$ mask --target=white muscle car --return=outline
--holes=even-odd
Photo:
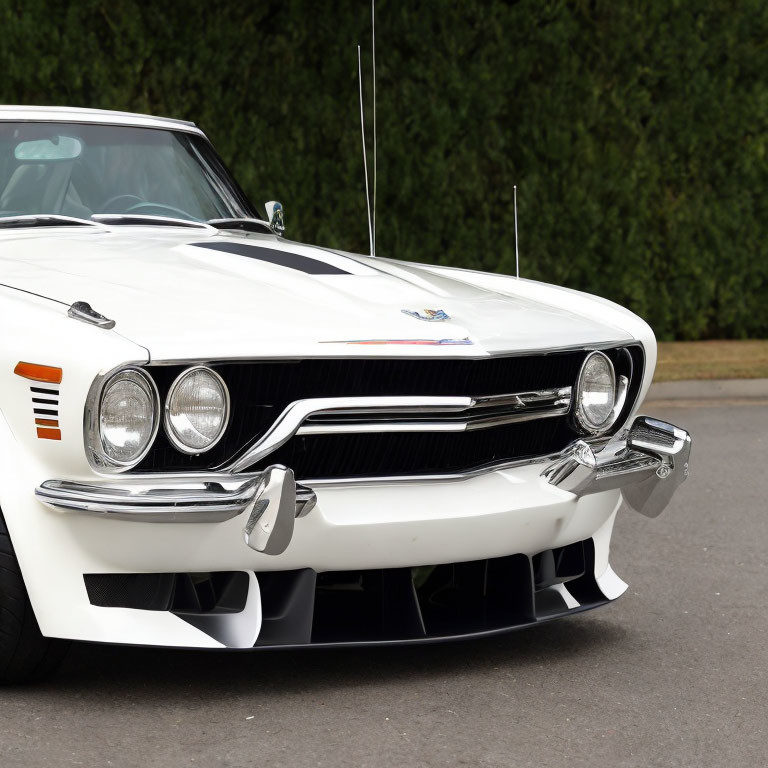
[[[0,678],[7,681],[39,676],[56,665],[67,640],[193,648],[255,648],[427,642],[505,632],[600,606],[618,597],[627,587],[608,565],[614,516],[622,505],[657,516],[688,472],[690,437],[683,429],[637,414],[657,361],[654,336],[645,321],[611,302],[575,291],[506,276],[357,255],[287,241],[280,204],[268,203],[268,222],[260,219],[201,131],[191,123],[131,114],[60,108],[0,107]]]

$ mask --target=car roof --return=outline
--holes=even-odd
[[[126,112],[66,107],[7,105],[0,105],[0,121],[68,122],[105,124],[172,129],[201,134],[203,133],[194,123],[177,119]]]

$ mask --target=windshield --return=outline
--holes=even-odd
[[[163,129],[87,124],[17,122],[0,122],[0,218],[27,215],[60,215],[85,219],[101,214],[126,214],[132,216],[160,216],[199,221],[255,215],[252,208],[206,140],[194,134]]]

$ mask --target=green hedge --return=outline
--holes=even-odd
[[[650,321],[661,338],[768,336],[768,8],[764,0],[681,0],[562,2],[555,0],[420,2],[379,1],[377,10],[379,163],[378,255],[504,272],[514,271],[512,185],[518,183],[522,275],[588,290],[626,304]],[[115,0],[0,0],[0,102],[55,104],[136,110],[193,119],[205,129],[254,201],[280,199],[286,207],[289,237],[352,250],[367,250],[356,75],[356,42],[363,44],[368,67],[369,4],[302,0],[258,3],[200,0],[164,4]]]

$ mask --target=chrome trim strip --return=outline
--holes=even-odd
[[[370,348],[366,348],[366,354],[352,354],[350,350],[345,354],[329,354],[320,349],[316,355],[304,354],[299,357],[289,356],[277,356],[261,357],[250,355],[213,358],[152,359],[151,366],[171,365],[212,364],[228,362],[250,362],[254,363],[267,362],[300,362],[307,359],[344,360],[372,359],[401,360],[483,360],[510,357],[526,357],[567,352],[582,351],[586,352],[624,347],[639,346],[643,351],[643,359],[646,360],[645,347],[641,341],[632,337],[617,340],[595,343],[499,352],[486,352],[482,354],[451,354],[450,348],[441,348],[439,354],[419,356],[404,355],[395,353],[371,355]]]
[[[303,516],[315,505],[316,499],[313,489],[291,483],[292,473],[281,466],[273,466],[260,473],[234,477],[222,474],[211,474],[192,478],[163,476],[132,478],[124,477],[119,483],[101,482],[86,483],[62,480],[48,480],[35,489],[35,494],[39,500],[54,509],[116,519],[146,522],[221,522],[232,518],[253,507],[263,496],[272,479],[276,477],[289,479],[284,487],[290,489],[290,495],[282,502],[292,504],[293,516]]]
[[[35,493],[39,500],[55,508],[67,511],[74,511],[123,519],[143,519],[147,521],[208,522],[225,520],[240,514],[252,500],[258,483],[258,478],[252,478],[232,489],[226,489],[219,483],[191,483],[165,487],[134,484],[122,484],[116,487],[107,484],[87,483],[53,480],[46,481],[36,489]]]
[[[567,415],[570,409],[570,400],[567,405],[554,407],[547,410],[539,410],[529,413],[512,413],[467,421],[448,421],[444,422],[424,421],[381,421],[350,423],[303,424],[295,434],[299,436],[304,435],[352,434],[369,433],[408,433],[435,432],[457,433],[491,428],[512,423],[516,423]]]
[[[557,389],[550,389],[503,395],[495,395],[475,398],[475,407],[481,408],[488,407],[498,407],[508,405],[512,405],[519,408],[540,405],[570,405],[572,394],[572,387],[568,386]]]
[[[458,482],[493,472],[537,464],[543,464],[560,458],[568,451],[566,450],[549,454],[482,465],[472,469],[457,473],[392,476],[337,478],[318,478],[304,479],[298,487],[298,499],[302,502],[302,487],[308,491],[315,487],[353,487],[370,485],[435,482]],[[214,480],[218,482],[236,481],[248,477],[253,477],[254,473],[231,474],[224,469],[205,472],[140,473],[122,477],[138,482],[145,481],[153,482],[161,480],[164,482]],[[607,438],[585,438],[582,442],[586,442],[596,448],[606,443]]]
[[[373,477],[369,476],[342,478],[314,478],[302,480],[303,485],[313,488],[318,487],[334,488],[423,483],[436,482],[460,482],[498,471],[503,471],[540,464],[544,465],[563,457],[570,451],[575,443],[572,443],[562,451],[528,458],[508,460],[496,463],[482,465],[465,471],[444,474],[396,475]],[[606,443],[608,438],[586,438],[578,442],[584,442],[596,448]]]
[[[612,412],[610,426],[612,427],[616,422],[624,408],[628,394],[630,381],[628,377],[624,375],[620,375],[618,379],[615,404]]]
[[[76,217],[58,214],[20,214],[0,217],[0,223],[8,223],[13,224],[29,222],[31,226],[35,226],[35,222],[48,221],[53,221],[58,225],[63,227],[68,226],[87,226],[94,227],[101,231],[107,231],[106,227],[97,221]]]
[[[202,229],[210,233],[219,233],[216,229],[205,222],[159,215],[143,214],[118,214],[102,213],[100,214],[92,214],[92,219],[108,228],[112,226],[122,226],[121,222],[135,227],[159,225],[166,226],[176,226],[184,228],[193,228]]]
[[[465,397],[423,397],[419,396],[326,398],[308,399],[294,402],[285,409],[265,434],[250,447],[244,455],[227,466],[224,470],[235,473],[245,470],[283,445],[296,435],[358,434],[362,433],[461,432],[489,428],[505,424],[566,415],[571,407],[571,387],[477,398]],[[513,411],[485,417],[473,418],[472,410],[509,406]],[[453,421],[439,421],[433,420],[440,414],[466,413],[467,419]],[[376,415],[399,417],[380,421],[350,418]],[[419,421],[418,415],[428,415],[434,418]]]
[[[398,412],[407,411],[411,412],[460,411],[472,406],[472,399],[468,397],[430,397],[399,397],[324,398],[300,400],[289,405],[280,415],[265,434],[252,445],[244,455],[227,466],[224,470],[233,473],[238,473],[248,468],[289,441],[296,433],[304,421],[313,413],[336,411],[359,411],[368,412],[381,409],[385,412],[394,410]]]
[[[401,422],[394,421],[390,422],[366,422],[342,424],[308,425],[300,427],[294,434],[298,436],[315,435],[350,434],[388,433],[439,432],[460,432],[467,431],[468,425],[464,422]]]
[[[572,387],[533,391],[514,394],[493,395],[469,398],[471,403],[467,408],[473,410],[478,409],[511,407],[517,412],[531,410],[537,408],[542,409],[542,413],[548,413],[550,409],[570,408]],[[361,415],[378,416],[382,414],[401,414],[403,409],[395,407],[374,407],[370,408],[356,407],[347,409],[341,408],[326,412],[318,412],[311,414],[308,418],[309,422],[323,421],[329,423],[339,423],[337,417]],[[424,407],[422,411],[430,414],[430,408]],[[473,418],[481,420],[482,416]]]

